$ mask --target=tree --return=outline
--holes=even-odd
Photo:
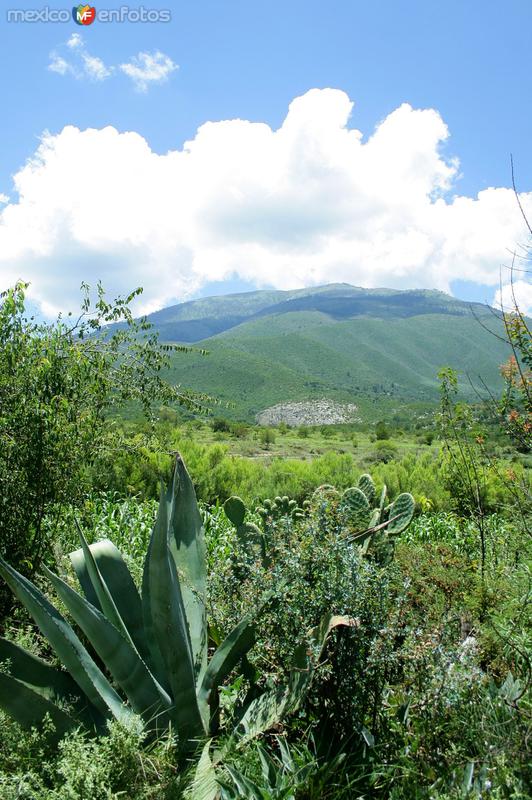
[[[172,351],[186,348],[161,344],[146,319],[134,321],[129,304],[142,291],[138,289],[125,298],[107,304],[102,287],[98,285],[96,303],[91,303],[89,287],[84,284],[81,311],[77,319],[60,317],[53,323],[39,323],[26,315],[25,302],[26,284],[20,282],[0,295],[0,554],[28,576],[38,568],[46,549],[48,523],[59,504],[76,500],[86,487],[88,468],[109,444],[109,429],[104,423],[111,409],[129,401],[139,402],[147,415],[152,414],[155,405],[180,403],[196,409],[207,399],[167,383],[161,376]],[[122,323],[108,328],[108,323]]]

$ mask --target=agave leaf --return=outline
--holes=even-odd
[[[142,612],[142,605],[139,593],[121,553],[111,541],[104,539],[88,546],[100,574],[112,597],[117,611],[140,655],[149,665],[150,653],[144,630]],[[83,547],[70,554],[70,559],[87,600],[100,611],[102,610],[88,572]]]
[[[19,724],[26,728],[36,727],[42,729],[43,718],[48,714],[55,728],[51,738],[57,740],[61,738],[68,732],[78,727],[79,723],[63,711],[56,705],[41,694],[36,692],[24,683],[9,675],[0,672],[0,707]]]
[[[278,766],[270,754],[266,750],[261,744],[257,745],[257,750],[261,764],[261,768],[264,781],[269,787],[273,788],[277,785],[278,770]],[[279,743],[279,738],[276,739]]]
[[[337,627],[348,627],[355,624],[350,617],[330,614],[324,616],[318,625],[310,631],[309,641],[301,643],[295,651],[292,669],[290,675],[288,689],[288,707],[292,711],[298,708],[312,680],[316,668],[330,633]]]
[[[153,603],[151,595],[151,581],[149,577],[152,551],[153,547],[153,532],[152,532],[144,564],[142,584],[142,605],[143,625],[149,649],[150,655],[149,662],[152,666],[154,674],[167,693],[171,695],[172,691],[169,681],[164,660],[159,646],[156,634],[151,610]],[[166,499],[161,487],[161,493],[159,506],[157,514],[156,526],[158,524],[159,516],[165,512],[162,507],[164,503],[166,508]]]
[[[118,720],[125,721],[130,717],[131,713],[90,656],[70,626],[58,611],[34,585],[0,558],[0,573],[20,601],[31,615],[72,677],[98,711],[107,717],[111,714]]]
[[[109,588],[100,571],[99,567],[80,527],[78,526],[79,532],[86,569],[96,595],[98,599],[99,607],[103,613],[122,635],[133,644],[131,637],[121,617]]]
[[[208,740],[203,747],[202,752],[197,764],[189,795],[190,800],[216,800],[219,796],[219,789],[214,766],[210,756],[210,747],[213,740]]]
[[[197,700],[193,654],[180,584],[173,559],[170,555],[167,542],[169,516],[171,509],[171,496],[161,499],[144,568],[143,585],[143,605],[147,633],[151,628],[168,677],[174,703],[172,717],[175,723],[181,746],[190,749],[198,738],[203,737],[207,732],[203,723]]]
[[[30,685],[36,691],[52,701],[63,700],[82,697],[79,687],[68,673],[56,668],[14,643],[0,636],[0,663],[4,664],[9,661],[8,673],[18,680]]]
[[[220,685],[238,663],[244,658],[255,642],[256,624],[255,620],[260,614],[266,603],[270,601],[275,594],[272,590],[264,594],[260,602],[253,612],[242,619],[225,638],[216,650],[211,659],[198,690],[198,698],[204,719],[208,719],[207,715],[209,704],[212,708],[213,696]]]
[[[125,693],[134,711],[143,717],[146,723],[152,723],[155,728],[167,726],[169,721],[167,712],[172,700],[157,683],[133,646],[111,623],[102,613],[48,569],[44,568],[47,576],[72,616],[92,645],[94,649],[117,683]]]
[[[99,728],[103,727],[104,719],[89,702],[69,673],[54,667],[10,641],[0,637],[0,665],[8,665],[7,673],[3,666],[3,672],[24,683],[36,692],[52,702],[72,705],[74,716],[82,722],[89,729],[95,726]]]
[[[176,460],[171,497],[168,546],[178,574],[189,633],[195,674],[200,677],[207,667],[207,625],[205,604],[206,592],[206,548],[203,524],[200,516],[193,484],[181,458],[177,456]]]
[[[213,703],[215,693],[222,682],[227,677],[238,662],[251,648],[255,642],[255,625],[250,617],[246,617],[229,634],[215,652],[204,675],[198,691],[198,700],[204,721],[208,724],[209,716],[209,706]]]

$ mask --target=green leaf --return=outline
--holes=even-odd
[[[82,696],[79,687],[69,674],[52,666],[43,660],[35,656],[13,642],[0,637],[0,663],[4,664],[9,661],[8,674],[25,683],[31,685],[33,689],[54,702]]]
[[[89,702],[69,673],[54,667],[20,647],[15,643],[0,637],[0,664],[8,665],[7,672],[4,667],[4,673],[24,683],[36,692],[52,702],[71,705],[73,709],[73,715],[82,722],[89,729],[95,726],[101,728],[104,723],[104,719]]]
[[[0,707],[19,724],[25,728],[35,727],[42,730],[43,718],[48,714],[55,729],[50,738],[57,740],[61,738],[68,732],[76,728],[80,724],[41,694],[36,692],[24,683],[9,675],[0,672]]]
[[[257,746],[257,750],[261,764],[262,773],[265,784],[272,788],[276,786],[278,771],[278,766],[266,749],[259,744]],[[277,739],[278,743],[281,740]]]
[[[219,796],[219,789],[215,771],[210,755],[210,747],[213,740],[209,740],[205,744],[197,764],[189,795],[190,800],[216,800]]]
[[[475,762],[469,761],[464,768],[461,789],[464,797],[470,792],[472,786],[475,766]]]
[[[151,723],[155,729],[165,729],[169,720],[167,710],[171,704],[171,699],[157,683],[129,640],[125,639],[122,635],[103,614],[46,567],[45,572],[59,596],[76,622],[80,627],[96,652],[117,683],[125,693],[134,711],[140,715],[147,723]]]
[[[208,720],[209,713],[208,709],[213,695],[223,681],[241,659],[251,648],[255,642],[255,626],[250,616],[240,622],[229,634],[215,652],[204,675],[198,693],[198,699],[204,720]]]
[[[195,741],[207,733],[202,720],[197,700],[194,663],[188,625],[180,586],[174,560],[170,555],[168,547],[168,528],[173,492],[161,498],[157,518],[155,523],[145,564],[143,580],[143,607],[146,631],[151,628],[167,674],[174,703],[172,715],[176,725],[181,747],[189,750]]]
[[[354,623],[350,617],[345,616],[328,614],[324,615],[318,626],[311,630],[308,643],[304,642],[299,645],[294,654],[293,667],[290,674],[288,689],[288,708],[292,711],[298,708],[311,683],[316,668],[330,633],[337,627],[351,627]]]
[[[111,713],[119,721],[127,721],[131,713],[90,656],[68,623],[54,607],[34,585],[0,558],[0,573],[20,601],[31,615],[72,677],[98,711],[106,717]]]
[[[78,526],[79,532],[86,569],[98,601],[98,607],[112,624],[123,634],[124,638],[129,639],[133,645],[131,637],[123,621],[117,608],[113,597],[106,582],[101,573],[97,563],[80,527]]]
[[[111,541],[105,539],[89,545],[89,549],[99,572],[113,599],[115,607],[133,642],[140,655],[150,667],[150,652],[144,629],[141,598],[121,553]],[[88,572],[83,547],[70,554],[70,559],[87,600],[100,611],[102,610]]]
[[[200,677],[206,669],[207,661],[208,632],[205,607],[206,589],[206,549],[204,531],[193,485],[182,459],[178,456],[176,460],[171,495],[168,546],[177,571],[190,639],[195,674]]]
[[[239,793],[238,797],[245,798],[248,800],[265,800],[266,795],[262,793],[259,787],[247,777],[230,765],[226,765],[225,768],[229,774],[234,784],[236,789]]]

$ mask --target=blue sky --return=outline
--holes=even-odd
[[[127,289],[129,279],[145,284],[146,309],[209,291],[268,285],[286,287],[342,279],[359,285],[436,286],[468,299],[492,300],[498,283],[498,265],[509,262],[508,250],[527,239],[517,209],[511,202],[509,157],[512,152],[525,208],[532,207],[532,5],[529,0],[418,2],[335,0],[331,1],[143,2],[148,9],[171,8],[172,22],[136,24],[8,23],[1,11],[0,90],[5,120],[0,130],[0,192],[6,201],[0,228],[0,277],[3,285],[18,276],[31,279],[35,301],[50,313],[73,302],[80,281],[102,279],[112,292]],[[81,135],[88,127],[101,133],[107,126],[140,136],[133,141]],[[294,111],[289,134],[280,143],[273,134],[283,126],[292,100],[307,97]],[[197,128],[222,120],[241,120],[240,126],[213,126],[198,140]],[[132,222],[132,229],[110,206],[99,215],[111,195]],[[381,122],[384,126],[379,149],[364,148]],[[189,166],[179,159],[185,141],[195,142]],[[123,197],[115,184],[139,171]],[[403,165],[389,185],[385,173],[396,160]],[[359,144],[336,133],[360,130]],[[408,215],[401,211],[400,182],[404,182]],[[47,149],[36,154],[44,131],[49,131]],[[138,192],[139,221],[128,202]],[[31,0],[12,8],[44,8]],[[88,162],[78,174],[75,153]],[[75,126],[67,142],[61,135],[65,126]],[[521,287],[523,302],[532,302],[527,286]],[[329,88],[341,91],[335,95],[310,92]],[[97,10],[125,5],[106,1]],[[479,200],[478,191],[499,189]],[[415,113],[432,108],[438,117]],[[439,197],[446,209],[432,207]],[[336,121],[322,127],[325,116]],[[53,2],[49,8],[71,8]]]

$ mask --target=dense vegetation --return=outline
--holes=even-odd
[[[38,440],[37,418],[47,419],[45,468],[58,477],[41,499],[39,563],[32,564],[36,525],[30,513],[38,482],[23,469],[31,443],[12,450],[0,476],[4,495],[13,499],[2,507],[2,574],[21,601],[3,613],[0,660],[0,795],[7,800],[93,800],[165,798],[436,798],[529,798],[530,680],[530,395],[531,338],[524,319],[517,314],[506,319],[506,335],[514,356],[503,369],[506,390],[500,399],[473,406],[458,402],[456,377],[449,369],[440,375],[441,401],[436,415],[412,413],[363,425],[267,430],[215,416],[208,419],[164,409],[156,422],[125,422],[108,412],[115,399],[142,399],[147,384],[135,383],[137,394],[120,394],[116,373],[100,360],[100,379],[70,342],[71,359],[54,356],[54,383],[48,382],[42,345],[55,355],[62,327],[36,330],[23,324],[23,298],[12,293],[3,303],[3,341],[36,356],[11,362],[0,386],[12,404],[2,405],[2,435],[6,441],[26,408],[25,427]],[[92,395],[75,388],[81,363],[93,392],[105,381],[101,404],[84,428]],[[156,362],[147,360],[146,379],[167,403]],[[172,487],[158,504],[160,477],[171,483],[177,449],[182,454]],[[52,425],[57,409],[68,409],[69,426]],[[127,341],[106,356],[124,364]],[[8,535],[20,501],[15,551]],[[32,584],[6,564],[16,553],[16,569],[32,576]],[[98,445],[93,449],[76,444],[89,434]],[[149,358],[165,357],[152,339]],[[59,627],[70,644],[56,638]]]

